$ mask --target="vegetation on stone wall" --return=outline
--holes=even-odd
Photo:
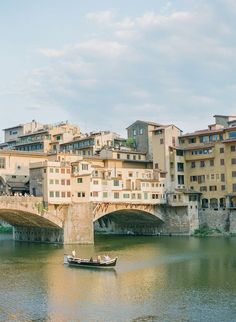
[[[193,236],[198,237],[216,236],[223,234],[222,233],[219,229],[215,228],[217,229],[210,228],[207,224],[202,225],[199,229],[195,229],[194,234],[193,232]]]
[[[13,227],[11,226],[1,226],[0,224],[0,233],[12,233],[13,231]]]

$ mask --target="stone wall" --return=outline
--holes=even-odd
[[[168,206],[162,206],[164,213],[165,222],[163,224],[161,228],[161,233],[181,234],[189,234],[190,232],[190,222],[188,212],[188,207],[184,206],[178,206],[174,207]]]
[[[205,225],[211,228],[220,230],[221,232],[225,232],[230,224],[229,219],[229,211],[221,209],[220,210],[208,209],[204,209],[206,210],[201,209],[199,212],[199,221],[200,227]]]
[[[230,213],[229,217],[230,221],[230,225],[229,229],[230,233],[236,234],[236,210],[231,210]]]

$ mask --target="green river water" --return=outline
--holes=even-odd
[[[0,321],[53,321],[57,322],[80,321],[130,321],[134,322],[147,321],[236,321],[236,238],[155,237],[115,236],[102,236],[96,237],[94,246],[66,246],[33,244],[14,242],[9,235],[0,235]],[[74,248],[81,257],[89,257],[96,254],[107,254],[118,257],[117,269],[109,271],[80,268],[70,268],[63,264],[63,254],[71,252]]]

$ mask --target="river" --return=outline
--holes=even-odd
[[[129,236],[125,237],[105,236],[96,237],[94,246],[65,246],[21,243],[13,241],[10,235],[0,235],[0,321],[51,321],[55,322],[84,321],[88,322],[93,321],[130,321],[134,322],[149,321],[236,321],[236,238],[153,237],[139,237]],[[71,252],[74,248],[81,257],[93,256],[97,254],[108,254],[112,256],[118,256],[118,262],[115,270],[96,270],[81,268],[71,268],[63,265],[63,254]]]

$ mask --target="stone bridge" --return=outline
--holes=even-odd
[[[75,243],[88,244],[94,242],[94,230],[125,234],[129,233],[146,234],[151,235],[159,233],[180,232],[188,233],[190,229],[187,207],[179,208],[174,208],[152,204],[138,203],[101,202],[76,203],[57,205],[47,205],[40,197],[0,196],[0,218],[14,227],[14,240],[34,242],[46,242],[71,244]]]

